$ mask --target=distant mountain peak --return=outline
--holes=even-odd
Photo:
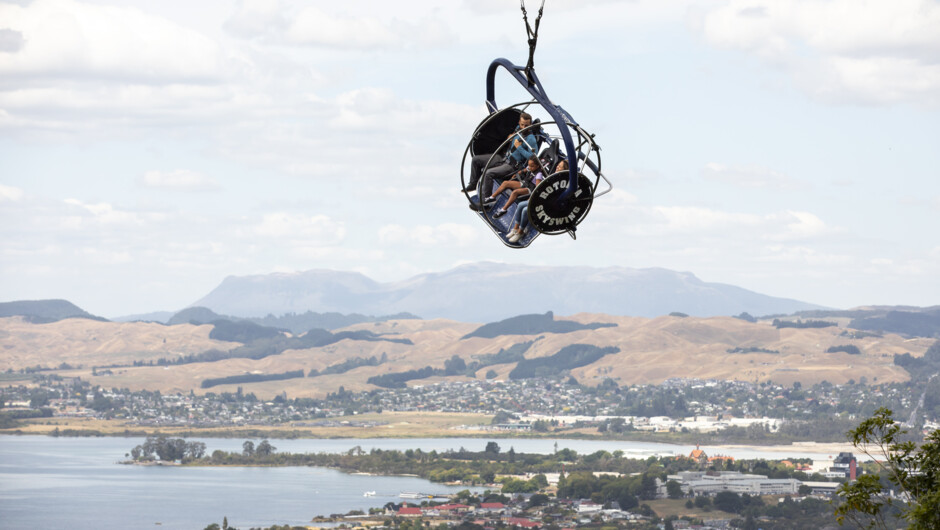
[[[636,269],[623,267],[541,266],[492,262],[463,263],[445,271],[420,274],[400,281],[381,283],[357,272],[316,269],[300,272],[228,277],[215,289],[192,305],[208,308],[217,313],[243,317],[253,317],[312,311],[381,315],[409,312],[427,318],[445,318],[468,322],[490,322],[519,314],[554,312],[561,315],[589,312],[617,315],[653,317],[678,312],[696,316],[736,315],[746,312],[753,315],[782,314],[824,308],[810,303],[768,296],[738,287],[703,281],[690,272],[679,272],[661,268]]]

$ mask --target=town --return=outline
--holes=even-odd
[[[463,426],[468,430],[546,432],[561,434],[570,429],[593,429],[599,435],[622,438],[659,433],[683,439],[707,441],[718,435],[721,440],[760,443],[797,440],[845,442],[844,433],[861,417],[868,416],[883,406],[906,418],[910,416],[913,428],[926,433],[937,428],[938,408],[935,398],[919,404],[906,383],[833,385],[825,382],[804,388],[798,382],[788,387],[769,383],[670,379],[659,385],[619,386],[610,379],[595,387],[582,386],[571,378],[446,382],[396,389],[378,389],[355,393],[340,389],[323,399],[291,398],[283,394],[264,401],[238,387],[235,392],[174,394],[93,387],[86,381],[33,373],[33,384],[4,387],[0,392],[0,404],[8,415],[17,411],[16,418],[47,416],[82,417],[119,420],[130,429],[169,427],[209,428],[259,426],[376,426],[383,411],[473,413],[493,416],[491,424]],[[356,417],[370,413],[369,421]]]
[[[711,457],[698,448],[686,456],[653,458],[645,460],[630,459],[603,451],[583,456],[565,448],[549,456],[501,452],[498,443],[490,441],[481,452],[423,453],[419,450],[370,452],[340,455],[279,455],[268,449],[261,457],[248,441],[242,453],[214,452],[212,456],[193,458],[195,465],[211,465],[223,462],[294,465],[303,463],[386,474],[411,469],[423,477],[442,477],[450,472],[467,473],[454,483],[483,486],[448,496],[431,493],[402,492],[399,499],[367,511],[354,510],[344,514],[326,514],[315,517],[312,523],[357,528],[369,527],[406,528],[426,527],[479,529],[492,528],[596,528],[604,526],[635,528],[758,528],[801,528],[827,521],[834,523],[830,501],[840,484],[853,480],[862,471],[852,453],[844,453],[832,461],[811,464],[799,461],[737,461],[728,457]],[[174,446],[173,440],[148,438],[146,445],[159,451],[161,445]],[[537,472],[549,468],[568,469],[560,472]],[[811,469],[823,464],[825,476]],[[374,490],[363,494],[374,497]]]

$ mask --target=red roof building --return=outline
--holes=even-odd
[[[434,509],[441,511],[451,511],[460,512],[469,510],[470,506],[461,504],[445,504],[443,505],[435,506]]]
[[[397,515],[402,516],[422,516],[422,511],[420,507],[404,507],[404,506],[398,510]]]
[[[708,456],[704,451],[700,449],[699,445],[697,443],[696,449],[691,452],[688,458],[699,463],[703,464],[707,462]]]

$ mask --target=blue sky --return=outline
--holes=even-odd
[[[101,316],[181,309],[230,276],[323,268],[359,271],[382,282],[484,260],[510,264],[663,267],[773,295],[841,308],[878,304],[940,304],[940,2],[930,0],[547,1],[535,64],[547,92],[597,138],[614,191],[597,200],[574,241],[566,236],[542,237],[524,252],[505,248],[466,208],[458,191],[460,157],[483,110],[485,68],[498,56],[523,64],[528,54],[518,1],[508,0],[291,2],[274,0],[179,2],[39,0],[0,3],[0,300],[65,298]],[[497,83],[497,103],[510,104],[526,99],[505,73]]]

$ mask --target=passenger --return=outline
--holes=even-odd
[[[510,143],[510,148],[505,157],[501,159],[497,157],[494,162],[496,165],[489,168],[483,176],[483,192],[488,194],[492,187],[493,179],[503,180],[514,171],[522,168],[528,158],[533,155],[537,147],[537,143],[534,133],[534,129],[527,130],[523,133],[518,132],[532,125],[532,118],[530,114],[523,111],[520,115],[518,125],[508,138],[517,137]],[[471,162],[470,179],[463,191],[468,193],[476,189],[481,173],[492,156],[492,153],[472,156]]]
[[[526,199],[518,204],[514,214],[512,223],[513,227],[507,235],[507,241],[510,243],[516,243],[528,233],[528,227],[529,221],[527,213],[529,201]],[[569,166],[567,160],[562,159],[558,164],[555,169],[554,173],[568,170]]]
[[[526,168],[518,172],[510,179],[503,182],[492,195],[485,200],[484,203],[490,203],[496,200],[499,194],[508,189],[512,189],[510,197],[500,210],[494,213],[493,217],[498,218],[506,214],[509,208],[518,198],[526,196],[539,184],[544,177],[541,170],[541,165],[537,156],[533,155],[527,161]]]

